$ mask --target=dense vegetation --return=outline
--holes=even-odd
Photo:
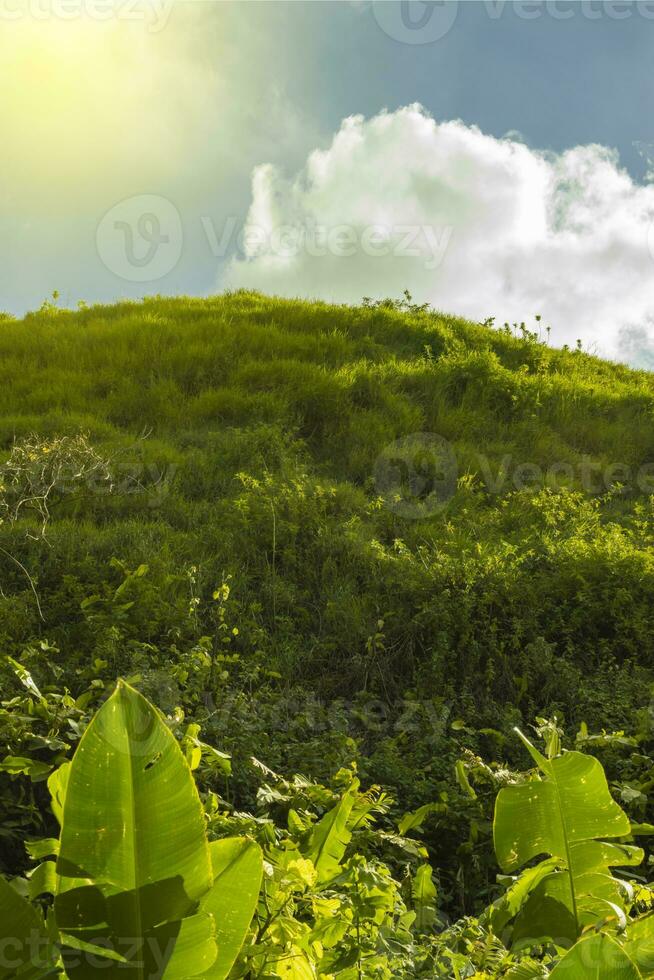
[[[410,300],[350,308],[285,301],[241,293],[206,300],[160,299],[69,312],[50,304],[21,321],[0,322],[0,438],[4,454],[0,495],[0,664],[4,703],[0,721],[0,870],[10,877],[31,872],[23,841],[56,835],[46,782],[72,754],[92,715],[123,675],[163,711],[197,778],[212,838],[251,836],[267,847],[297,847],[305,861],[311,828],[347,798],[362,816],[326,888],[300,863],[294,885],[245,942],[302,949],[307,969],[342,977],[503,975],[515,966],[513,912],[499,928],[483,911],[502,899],[492,838],[492,811],[501,788],[521,784],[526,751],[511,729],[536,722],[558,760],[560,745],[602,758],[612,791],[633,825],[651,821],[651,714],[654,511],[654,377],[585,354],[548,347],[546,331],[466,323],[413,305]],[[323,912],[339,923],[327,961],[307,949],[336,876],[345,918]],[[647,864],[636,860],[623,861],[639,888],[623,903],[610,899],[624,918],[648,910]],[[422,479],[416,432],[446,451],[447,475]],[[314,976],[314,972],[274,972],[263,948],[235,976]],[[558,955],[541,942],[579,933],[542,931],[538,972],[509,976],[544,976]],[[516,863],[496,859],[511,874],[543,853],[561,859],[556,847],[545,846]],[[593,837],[628,839],[628,825],[615,834],[600,825]],[[360,898],[362,887],[382,890],[383,899]],[[391,934],[403,948],[385,950]]]
[[[300,778],[284,780],[262,766],[268,780],[259,796],[264,817],[222,813],[213,793],[201,799],[191,774],[209,748],[198,741],[196,725],[179,742],[157,710],[134,689],[121,681],[86,727],[72,761],[64,761],[48,778],[52,810],[60,827],[59,836],[25,841],[36,867],[9,882],[0,876],[0,972],[3,977],[118,977],[216,980],[266,978],[362,980],[366,978],[490,977],[637,980],[654,977],[654,890],[624,875],[643,863],[644,851],[630,842],[636,835],[654,832],[654,826],[635,825],[611,795],[600,761],[579,751],[562,752],[557,726],[543,725],[545,755],[517,730],[537,768],[523,775],[513,774],[497,796],[493,826],[496,857],[506,873],[503,893],[476,919],[463,919],[450,927],[438,917],[436,888],[426,848],[409,836],[423,825],[433,806],[403,815],[394,833],[376,828],[377,817],[388,813],[389,801],[377,787],[363,793],[352,770],[337,773],[338,792]],[[23,669],[22,682],[43,707],[47,701]]]

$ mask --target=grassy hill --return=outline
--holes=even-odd
[[[0,323],[0,444],[14,484],[4,481],[5,518],[0,527],[0,650],[38,672],[42,683],[65,684],[77,695],[93,679],[100,688],[119,673],[131,676],[164,709],[203,710],[217,744],[243,756],[254,753],[272,767],[324,776],[356,756],[365,776],[395,788],[409,806],[446,791],[462,730],[484,751],[505,753],[510,725],[557,712],[568,724],[627,725],[649,705],[654,647],[654,510],[654,376],[573,351],[551,349],[529,330],[500,330],[400,304],[341,307],[238,293],[206,299],[151,299],[68,312],[48,304],[38,313]],[[436,472],[422,473],[411,436],[428,433],[426,445],[448,454],[450,484]],[[43,508],[33,494],[16,513],[15,499],[49,473],[49,458],[60,462],[42,535]],[[106,466],[79,480],[72,444],[77,436]],[[236,776],[228,790],[236,804],[248,797],[248,778]]]

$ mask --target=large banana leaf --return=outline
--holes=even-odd
[[[542,777],[501,789],[496,802],[494,825],[494,839],[497,858],[504,871],[513,872],[538,856],[548,855],[557,859],[557,864],[544,875],[534,876],[534,885],[515,922],[513,941],[519,943],[550,937],[562,944],[576,939],[584,927],[603,921],[624,925],[625,885],[611,874],[611,867],[638,865],[644,857],[641,849],[601,839],[628,836],[631,830],[628,817],[611,796],[601,764],[595,758],[573,751],[547,760],[523,735],[519,733],[542,773]]]
[[[263,871],[263,857],[261,849],[256,843],[245,838],[231,838],[210,843],[210,848],[214,881],[213,889],[201,900],[201,910],[212,913],[216,926],[216,941],[218,949],[218,956],[213,964],[204,975],[208,980],[225,980],[234,964],[248,931],[258,900]]]
[[[93,719],[83,737],[67,773],[55,908],[58,928],[80,941],[107,947],[128,960],[127,965],[112,958],[101,963],[76,951],[64,954],[68,973],[80,978],[95,976],[132,978],[161,977],[169,964],[172,977],[191,976],[205,971],[216,959],[215,924],[210,914],[196,915],[200,900],[212,887],[213,877],[202,809],[193,778],[177,742],[154,707],[128,685],[121,683]]]
[[[494,933],[498,935],[502,934],[507,924],[519,914],[522,908],[543,879],[559,869],[561,862],[559,858],[547,858],[536,865],[529,868],[511,882],[502,896],[492,904],[483,917],[491,927]]]
[[[596,933],[577,942],[559,962],[550,975],[551,980],[641,980],[641,975],[631,959],[615,940],[606,934]]]

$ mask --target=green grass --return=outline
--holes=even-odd
[[[623,463],[634,472],[654,459],[654,376],[436,313],[409,313],[389,307],[344,307],[239,293],[204,299],[151,299],[69,312],[47,308],[20,321],[3,321],[0,332],[0,444],[8,454],[15,438],[87,432],[94,445],[162,484],[147,494],[64,501],[54,511],[46,543],[29,539],[21,527],[0,527],[0,543],[30,570],[42,600],[45,622],[38,620],[23,573],[4,558],[0,629],[9,653],[45,635],[76,662],[95,656],[97,640],[80,610],[80,599],[117,579],[108,562],[115,555],[132,566],[147,561],[152,579],[177,597],[170,607],[177,611],[187,588],[183,570],[196,565],[203,596],[228,574],[241,627],[238,647],[281,676],[280,684],[302,683],[327,699],[369,692],[391,701],[408,693],[448,699],[472,715],[495,718],[507,707],[521,715],[556,708],[574,718],[596,713],[607,723],[644,691],[654,651],[651,595],[654,582],[652,510],[648,493],[630,478],[625,489],[610,491],[604,479],[592,494],[581,485],[584,458],[602,468]],[[380,504],[374,480],[375,460],[390,442],[416,432],[436,433],[453,443],[458,463],[459,489],[447,506],[425,520],[404,519]],[[487,487],[506,458],[510,475],[519,464],[572,466],[564,490],[516,490],[510,478],[496,494]],[[175,626],[176,611],[147,627],[147,643],[162,644]],[[589,671],[602,673],[594,688],[582,683]],[[625,703],[614,696],[619,675]],[[369,638],[383,634],[372,654]]]

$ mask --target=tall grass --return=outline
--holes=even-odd
[[[42,598],[45,624],[33,617],[28,586],[18,567],[0,559],[3,597],[0,637],[9,653],[37,637],[55,638],[70,659],[93,657],[97,640],[81,612],[80,601],[112,580],[111,557],[150,564],[153,580],[184,595],[184,569],[197,565],[205,593],[230,574],[244,627],[239,640],[244,654],[251,648],[287,682],[304,681],[331,697],[365,688],[393,697],[409,690],[470,703],[494,716],[507,701],[529,716],[551,702],[573,714],[585,711],[613,685],[612,665],[621,664],[638,692],[654,653],[652,510],[647,489],[589,493],[578,473],[585,458],[597,468],[621,463],[636,469],[654,459],[654,377],[577,352],[563,351],[445,315],[272,299],[249,292],[202,299],[162,298],[70,311],[47,308],[20,321],[3,321],[0,330],[0,446],[8,453],[14,440],[35,432],[45,436],[86,431],[96,448],[120,454],[161,484],[155,494],[63,500],[53,516],[46,543],[33,541],[20,527],[0,527],[0,544],[28,567]],[[451,440],[458,460],[459,488],[447,507],[425,520],[408,520],[381,507],[374,482],[375,459],[397,438],[424,430]],[[508,457],[512,465],[573,466],[561,490],[517,491],[510,480],[492,494],[486,483]],[[542,679],[542,640],[568,665],[565,685]],[[607,669],[594,692],[578,693],[583,671],[602,663]],[[371,660],[370,641],[382,620],[385,640]],[[147,642],[164,642],[155,627]],[[606,724],[608,708],[596,712]]]

